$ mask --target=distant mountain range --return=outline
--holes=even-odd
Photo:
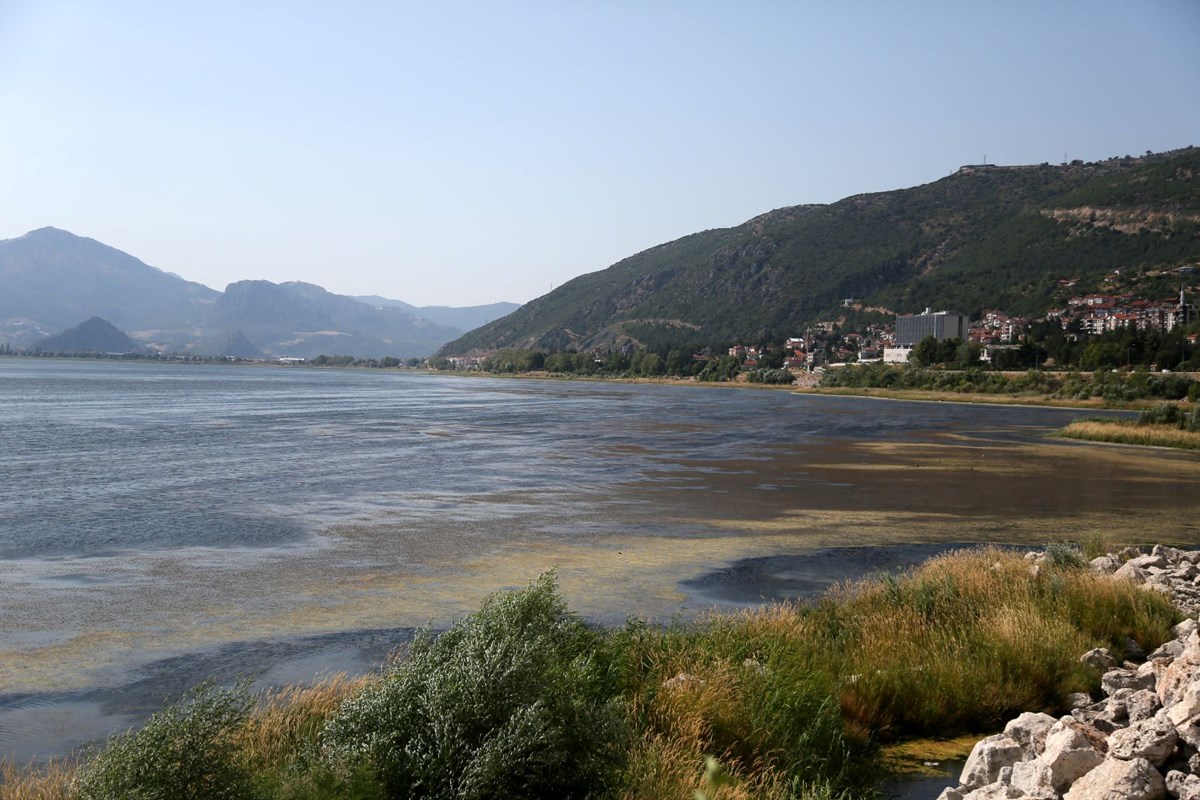
[[[1100,287],[1113,273],[1138,277],[1139,291],[1178,294],[1181,281],[1200,282],[1200,252],[1200,149],[1191,147],[1168,153],[1090,163],[1006,167],[968,165],[940,180],[913,188],[853,196],[829,205],[798,205],[765,213],[735,227],[705,231],[640,252],[601,271],[584,275],[441,348],[444,356],[513,346],[554,350],[642,346],[661,348],[769,341],[800,334],[815,321],[842,320],[850,314],[913,313],[928,307],[962,310],[977,318],[984,309],[996,308],[1011,314],[1041,314],[1072,295]]]
[[[469,308],[432,307],[428,310],[384,298],[359,299],[330,293],[319,286],[298,282],[239,281],[219,292],[156,268],[105,244],[53,228],[43,228],[14,239],[0,241],[0,342],[21,350],[36,344],[46,352],[60,352],[73,338],[45,339],[80,325],[84,339],[102,341],[94,316],[129,335],[138,349],[209,355],[312,357],[321,353],[372,357],[393,356],[402,358],[426,356],[471,328],[518,308],[516,304],[503,303]],[[124,352],[117,344],[101,351]]]

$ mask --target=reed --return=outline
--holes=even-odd
[[[1069,424],[1057,433],[1062,437],[1089,441],[1167,447],[1190,450],[1200,450],[1200,431],[1185,430],[1170,424],[1139,424],[1135,422],[1123,420],[1080,420]]]
[[[0,762],[0,800],[69,800],[71,796],[70,789],[77,767],[73,760],[66,759],[51,761],[42,765],[30,765],[26,767],[19,767],[7,762]]]

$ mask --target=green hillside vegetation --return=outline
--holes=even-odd
[[[556,350],[607,348],[629,344],[655,349],[744,341],[777,341],[803,332],[812,321],[836,317],[845,298],[902,313],[933,307],[957,308],[976,316],[984,308],[1001,308],[1010,314],[1037,315],[1072,294],[1096,287],[1115,269],[1145,273],[1200,263],[1200,150],[1191,147],[1165,154],[1061,166],[1011,167],[959,172],[932,183],[907,189],[851,197],[830,205],[795,206],[766,213],[736,227],[702,232],[646,250],[599,272],[583,275],[512,313],[442,347],[441,355],[510,347]],[[1079,279],[1072,289],[1058,281]]]
[[[1130,638],[1147,651],[1166,639],[1179,615],[1167,597],[1090,571],[1079,548],[1051,545],[1040,571],[1018,554],[988,548],[941,556],[903,575],[842,586],[814,604],[783,604],[661,629],[635,621],[615,630],[594,629],[570,612],[549,575],[523,591],[501,594],[439,636],[424,635],[379,674],[358,681],[339,679],[307,689],[290,689],[255,700],[241,690],[203,686],[134,732],[118,735],[78,764],[60,763],[31,774],[0,766],[0,800],[55,798],[83,800],[221,798],[244,800],[323,798],[567,798],[752,800],[821,799],[872,795],[882,771],[879,744],[909,737],[988,731],[1022,710],[1062,710],[1070,692],[1098,690],[1100,674],[1077,657],[1095,645],[1123,654]]]

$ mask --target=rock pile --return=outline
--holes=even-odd
[[[1042,713],[1025,713],[1008,723],[1003,732],[977,742],[963,769],[959,787],[945,789],[938,800],[1160,800],[1169,796],[1182,800],[1200,800],[1200,625],[1194,617],[1200,604],[1200,552],[1158,546],[1148,556],[1136,550],[1103,556],[1090,562],[1092,569],[1145,584],[1147,588],[1169,594],[1191,618],[1175,626],[1174,637],[1147,656],[1131,641],[1125,651],[1135,660],[1119,664],[1105,647],[1084,653],[1081,660],[1105,672],[1100,683],[1104,698],[1095,703],[1086,693],[1071,696],[1072,713],[1057,719]],[[1047,558],[1045,554],[1032,553],[1027,557],[1035,562]]]

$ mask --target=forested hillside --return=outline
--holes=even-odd
[[[829,205],[799,205],[769,212],[735,227],[702,232],[643,251],[601,271],[581,276],[514,312],[443,347],[442,355],[507,347],[586,349],[630,344],[655,348],[778,339],[801,332],[812,322],[836,316],[846,297],[893,312],[914,312],[929,307],[961,309],[975,316],[984,308],[1000,308],[1011,314],[1035,315],[1071,294],[1094,288],[1113,270],[1149,272],[1200,263],[1200,150],[1193,147],[1164,154],[1064,165],[964,168],[938,181],[912,188],[850,197]]]

